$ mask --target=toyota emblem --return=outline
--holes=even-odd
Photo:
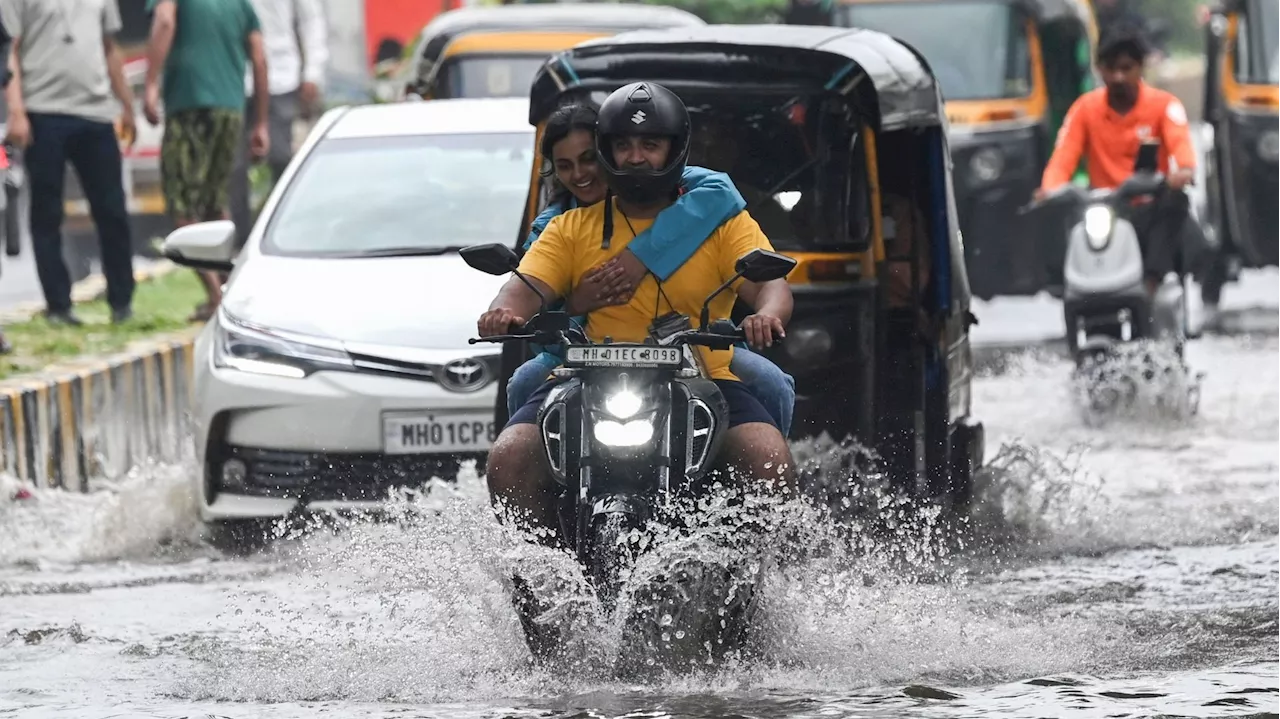
[[[455,391],[467,392],[478,390],[488,383],[488,373],[486,365],[482,362],[472,359],[460,359],[451,361],[444,365],[438,379],[439,383],[446,388]]]

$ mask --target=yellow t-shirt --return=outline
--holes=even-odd
[[[648,329],[654,318],[674,310],[690,317],[696,327],[704,298],[735,274],[736,261],[756,248],[772,250],[771,244],[748,213],[743,211],[720,226],[683,265],[664,282],[660,294],[657,278],[650,273],[643,280],[628,304],[598,309],[588,314],[587,335],[595,343],[609,336],[616,342],[643,342],[648,336]],[[626,218],[614,208],[614,232],[608,249],[601,249],[605,203],[601,202],[589,207],[571,210],[553,218],[522,259],[519,271],[548,284],[560,297],[567,297],[587,271],[617,255],[639,234],[654,224],[652,219]],[[715,351],[697,347],[713,379],[737,380],[729,370],[733,350]],[[710,321],[729,318],[736,296],[735,287],[720,294],[709,306]]]

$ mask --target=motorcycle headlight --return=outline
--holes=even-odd
[[[644,418],[623,423],[612,420],[604,420],[595,422],[593,430],[595,438],[600,443],[610,447],[636,447],[646,444],[652,439],[654,432],[654,424],[652,418]]]
[[[1084,220],[1084,226],[1087,239],[1090,248],[1096,251],[1100,251],[1106,247],[1110,239],[1114,222],[1114,214],[1110,208],[1099,205],[1088,207],[1085,213]]]
[[[986,147],[975,152],[971,157],[969,163],[970,171],[974,178],[981,182],[991,182],[999,178],[1004,168],[1004,154],[996,147]]]
[[[1280,140],[1275,130],[1270,130],[1260,135],[1257,145],[1257,150],[1260,157],[1263,161],[1270,163],[1276,163],[1280,153]]]
[[[639,412],[643,405],[643,398],[638,394],[627,388],[621,388],[607,396],[604,402],[604,407],[607,412],[618,419],[627,419]]]
[[[234,318],[222,310],[219,315],[215,331],[214,352],[214,366],[256,374],[288,378],[300,379],[320,370],[354,370],[351,358],[338,343],[318,337],[302,337],[254,326]]]

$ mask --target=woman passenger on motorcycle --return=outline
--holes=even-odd
[[[573,104],[559,108],[548,120],[541,143],[541,156],[552,165],[542,171],[543,176],[555,176],[556,193],[546,209],[533,221],[524,249],[528,249],[538,238],[551,219],[571,209],[593,205],[605,198],[607,187],[599,172],[594,151],[595,110],[585,105]],[[684,171],[681,198],[650,229],[657,244],[669,244],[682,229],[693,228],[699,236],[712,232],[721,222],[741,211],[746,204],[726,174],[691,166]],[[638,284],[651,272],[629,248],[587,274],[566,300],[564,309],[584,327],[584,316],[592,310],[628,302]],[[729,370],[747,386],[776,421],[784,436],[788,435],[794,407],[794,380],[774,363],[743,345],[736,347]],[[558,348],[534,347],[540,353],[517,369],[507,384],[508,413],[512,415],[564,360]],[[678,268],[669,267],[666,275]]]

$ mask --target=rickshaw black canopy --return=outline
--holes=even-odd
[[[564,93],[609,92],[628,82],[645,78],[679,91],[686,89],[712,91],[719,87],[739,92],[807,92],[836,91],[852,84],[851,96],[874,131],[941,125],[944,114],[934,77],[924,59],[909,46],[883,33],[859,29],[806,26],[758,25],[712,25],[697,27],[634,31],[583,43],[549,60],[535,77],[531,90],[530,123],[539,124],[553,111]]]

